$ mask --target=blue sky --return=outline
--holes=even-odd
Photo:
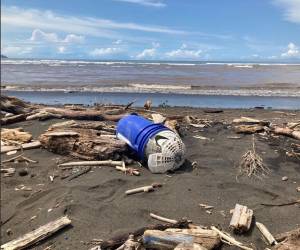
[[[179,0],[53,0],[49,1],[39,0],[6,0],[1,2],[1,53],[10,57],[33,58],[100,59],[178,60],[253,60],[300,61],[300,0]]]

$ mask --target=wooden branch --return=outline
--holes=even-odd
[[[64,163],[57,165],[60,167],[68,167],[85,166],[124,166],[125,164],[123,161],[119,161],[108,160],[104,161],[86,161],[72,162]]]
[[[241,204],[236,204],[235,207],[230,224],[230,228],[237,232],[245,232],[249,230],[251,225],[253,213],[253,210],[247,208],[247,206],[239,205]]]
[[[124,193],[127,195],[136,194],[136,193],[145,192],[149,192],[154,191],[154,189],[152,185],[150,186],[145,186],[133,189],[128,190]]]
[[[1,118],[1,125],[7,125],[23,121],[25,121],[26,117],[26,115],[24,114],[18,114],[20,115],[16,115],[9,117]]]
[[[257,222],[256,221],[256,226],[257,226],[259,230],[268,242],[271,245],[278,244],[274,237],[273,236],[269,231],[264,224]]]
[[[64,227],[71,224],[71,220],[66,216],[58,219],[40,227],[35,230],[5,244],[1,246],[1,249],[6,250],[13,250],[24,249],[48,237]]]
[[[63,117],[59,114],[53,114],[43,110],[39,112],[28,116],[27,115],[26,120],[37,120],[35,119],[41,120],[45,120],[53,118],[61,118]]]
[[[156,215],[152,213],[150,213],[150,217],[151,217],[160,221],[169,223],[174,224],[178,223],[178,221],[176,220],[170,219],[160,216]]]
[[[146,248],[155,249],[174,249],[178,244],[183,243],[187,243],[192,244],[194,243],[202,245],[206,249],[213,249],[217,247],[220,243],[220,239],[218,234],[212,230],[198,229],[177,229],[171,228],[164,231],[154,230],[148,230],[144,232],[143,239],[143,243]]]
[[[245,250],[253,250],[253,249],[246,246],[242,243],[236,240],[228,234],[221,231],[214,226],[211,226],[211,229],[219,234],[219,235],[225,242],[226,243],[237,246],[238,247]]]
[[[13,150],[28,149],[30,149],[39,148],[41,145],[40,141],[35,141],[31,142],[22,144],[19,146],[2,146],[1,149],[1,153],[5,153]]]
[[[265,126],[267,126],[271,123],[268,121],[264,121],[248,117],[242,117],[240,118],[235,119],[234,118],[233,123],[239,124],[254,125],[256,125],[254,124]]]
[[[287,136],[291,137],[295,139],[300,140],[300,131],[294,130],[291,129],[287,127],[283,128],[279,127],[275,127],[273,131],[273,133]]]
[[[123,244],[128,238],[131,233],[134,237],[138,237],[143,235],[146,230],[164,230],[168,228],[188,228],[189,222],[190,221],[184,220],[179,220],[178,223],[174,224],[169,223],[163,224],[161,224],[149,225],[127,233],[120,234],[108,240],[104,241],[100,244],[101,249],[104,250],[110,250],[115,249]]]

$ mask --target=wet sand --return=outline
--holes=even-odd
[[[274,235],[300,226],[300,212],[299,205],[279,206],[264,206],[260,203],[279,204],[299,199],[300,193],[295,190],[300,184],[300,160],[286,156],[285,151],[296,140],[283,136],[271,139],[266,139],[259,135],[255,136],[257,151],[271,170],[269,176],[261,180],[244,177],[237,178],[238,172],[237,166],[242,155],[251,147],[252,135],[240,135],[241,139],[229,139],[228,137],[237,135],[230,126],[232,119],[244,116],[268,120],[277,124],[300,120],[300,111],[286,111],[278,113],[273,110],[226,110],[218,114],[206,114],[203,109],[179,108],[169,108],[163,111],[172,114],[188,114],[217,121],[212,127],[202,129],[181,127],[182,136],[187,148],[187,160],[183,167],[174,173],[156,175],[152,174],[145,168],[140,169],[141,173],[139,177],[126,175],[109,167],[95,168],[88,173],[70,181],[59,176],[50,182],[49,175],[61,174],[56,163],[58,159],[66,158],[42,149],[25,150],[25,155],[39,162],[28,166],[23,163],[10,163],[5,166],[16,167],[17,173],[11,177],[4,177],[1,173],[1,223],[1,238],[3,243],[13,239],[65,214],[72,220],[72,226],[60,231],[31,249],[45,249],[48,245],[53,249],[88,249],[93,246],[86,244],[93,239],[107,239],[121,232],[127,232],[157,222],[149,217],[150,212],[174,219],[186,217],[196,224],[207,226],[216,225],[227,231],[231,217],[229,212],[237,203],[245,205],[254,210],[255,220],[264,223]],[[22,127],[36,138],[52,124],[62,120],[50,120],[45,122],[29,121],[14,124],[9,127]],[[246,243],[253,243],[259,250],[266,247],[257,229],[252,227],[251,231],[245,235],[235,237]],[[123,193],[128,189],[150,184],[154,182],[163,183],[163,187],[151,193],[143,193],[127,196]],[[198,203],[204,203],[215,207],[209,215]],[[14,190],[20,184],[31,187],[33,191]],[[29,175],[19,176],[18,171],[28,167]],[[194,134],[209,137],[209,141],[193,138]],[[222,249],[237,249],[229,246],[223,245]],[[190,166],[193,161],[197,162],[197,168]],[[288,176],[287,182],[280,179],[284,176]],[[7,235],[8,228],[12,230],[12,235]],[[4,154],[2,160],[12,157]]]

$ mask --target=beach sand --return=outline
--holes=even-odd
[[[181,128],[183,140],[187,149],[187,160],[183,167],[174,173],[153,175],[145,168],[141,168],[141,177],[126,175],[109,167],[95,168],[88,173],[70,181],[56,177],[52,183],[48,176],[59,173],[56,161],[65,157],[40,149],[25,150],[25,155],[39,162],[28,166],[23,163],[9,163],[5,165],[16,167],[17,171],[28,167],[29,175],[20,177],[17,172],[13,177],[4,177],[1,173],[1,223],[1,238],[3,243],[22,235],[65,214],[72,220],[72,226],[66,228],[31,249],[45,249],[48,245],[53,249],[88,249],[93,246],[86,244],[93,239],[107,239],[121,232],[126,232],[157,222],[149,217],[150,212],[173,219],[188,218],[196,224],[206,226],[217,225],[227,232],[231,216],[229,212],[237,203],[245,205],[254,210],[255,220],[264,223],[273,234],[282,233],[300,226],[300,212],[299,205],[279,206],[264,206],[260,203],[283,203],[299,199],[300,194],[296,189],[300,184],[300,161],[286,156],[285,149],[296,140],[283,136],[272,139],[265,139],[259,135],[255,136],[257,151],[271,171],[267,177],[260,180],[240,176],[237,180],[238,171],[237,166],[243,154],[251,147],[252,135],[240,135],[241,139],[229,139],[228,137],[237,135],[230,126],[232,119],[244,116],[268,120],[277,124],[300,120],[300,111],[286,111],[279,113],[272,110],[226,110],[218,114],[206,114],[203,109],[179,108],[169,108],[162,111],[169,114],[194,115],[218,122],[222,121],[229,124],[216,123],[211,127],[202,129],[192,128]],[[52,124],[62,120],[50,120],[45,122],[33,121],[20,122],[8,127],[22,127],[36,138]],[[259,250],[266,247],[257,228],[253,227],[247,234],[235,237],[244,243],[253,243]],[[129,189],[150,184],[154,182],[164,183],[162,187],[153,192],[126,196],[124,192]],[[199,202],[214,206],[210,215],[200,206]],[[33,191],[14,190],[20,184],[30,187]],[[193,135],[202,135],[210,140],[195,139]],[[224,244],[222,249],[237,249]],[[197,162],[197,168],[190,166],[193,161]],[[13,156],[1,155],[2,160]],[[288,176],[287,182],[280,179],[284,176]],[[12,235],[7,235],[8,228],[12,231]]]

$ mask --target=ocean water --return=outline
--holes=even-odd
[[[126,103],[136,98],[139,106],[149,97],[155,105],[164,104],[180,106],[245,108],[257,106],[300,109],[300,64],[232,62],[185,62],[137,61],[98,61],[76,60],[39,60],[17,59],[3,59],[1,63],[1,84],[6,92],[34,102],[61,103],[79,103],[90,104],[95,102]]]

